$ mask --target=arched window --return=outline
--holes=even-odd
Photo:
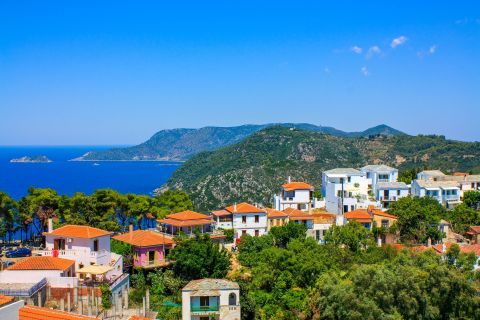
[[[236,294],[232,292],[232,293],[229,294],[229,305],[235,306],[236,304],[237,306],[236,295]]]

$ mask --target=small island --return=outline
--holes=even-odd
[[[49,163],[54,162],[48,158],[49,157],[42,155],[38,155],[40,156],[34,156],[30,157],[28,156],[24,156],[20,158],[12,159],[9,161],[12,163]]]

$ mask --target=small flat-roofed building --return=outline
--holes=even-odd
[[[442,171],[438,170],[426,170],[422,171],[417,174],[417,179],[420,180],[433,180],[433,179],[438,177],[445,176],[445,175]]]
[[[468,191],[480,191],[480,175],[471,175],[467,173],[455,173],[452,175],[448,175],[438,176],[433,178],[434,181],[453,181],[458,183],[460,188],[460,196],[463,200],[464,193]]]
[[[435,199],[441,204],[448,208],[452,208],[456,204],[460,203],[460,184],[455,181],[445,181],[423,180],[413,180],[412,185],[411,192],[413,196],[424,197],[430,197]]]
[[[267,231],[269,231],[272,227],[276,227],[285,225],[289,220],[289,218],[287,214],[281,211],[274,209],[270,208],[266,208],[267,215],[268,221]]]
[[[168,252],[174,247],[175,243],[173,239],[165,234],[152,231],[142,230],[135,230],[134,232],[131,225],[129,232],[112,237],[114,240],[129,244],[133,247],[134,254],[133,261],[134,267],[147,268],[161,267],[170,264],[166,259]]]
[[[201,279],[190,281],[182,290],[182,320],[202,320],[207,319],[230,320],[241,320],[240,293],[240,289],[238,283],[223,279]]]

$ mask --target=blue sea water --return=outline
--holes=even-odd
[[[100,188],[111,188],[123,193],[151,194],[154,189],[162,185],[178,167],[181,163],[148,161],[137,162],[133,161],[117,162],[98,162],[96,166],[93,162],[67,161],[80,156],[88,151],[108,149],[112,146],[89,146],[35,147],[26,146],[16,147],[0,147],[0,191],[6,192],[12,197],[17,200],[26,194],[29,187],[51,187],[60,194],[71,195],[76,192],[83,192],[89,194]],[[36,155],[45,155],[54,162],[51,163],[10,163],[10,159]]]

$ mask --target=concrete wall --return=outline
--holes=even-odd
[[[19,309],[23,307],[26,303],[22,300],[18,300],[20,301],[13,302],[9,304],[0,307],[0,319],[5,320],[18,320],[19,318]]]
[[[268,224],[267,213],[240,213],[234,214],[233,219],[233,227],[235,231],[235,237],[240,238],[245,229],[246,233],[252,236],[255,236],[255,230],[259,230],[259,236],[260,236],[266,233]],[[259,217],[259,221],[257,224],[255,221],[255,217],[257,214]],[[244,215],[247,218],[245,223],[241,222]]]

